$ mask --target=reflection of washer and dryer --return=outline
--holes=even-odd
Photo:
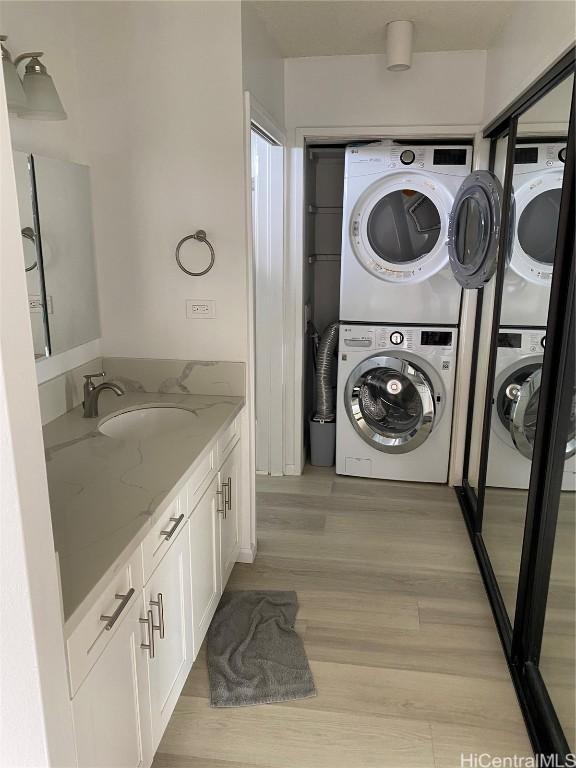
[[[390,479],[445,483],[447,479],[450,441],[457,331],[443,327],[425,327],[342,324],[340,329],[337,413],[337,446],[336,471],[341,474]]]
[[[500,321],[501,325],[532,326],[545,326],[547,322],[550,285],[552,276],[566,147],[566,143],[521,143],[515,149],[513,182],[514,190],[516,227],[510,263],[505,277]]]
[[[499,332],[493,407],[491,421],[492,426],[487,473],[487,486],[527,489],[529,485],[532,453],[536,427],[545,336],[545,329],[530,329],[514,328]],[[576,438],[573,412],[567,435],[566,459],[563,483],[563,490],[576,490]]]
[[[340,305],[340,319],[345,322],[442,324],[458,325],[461,289],[449,268],[447,243],[449,219],[456,193],[470,172],[472,148],[464,146],[405,146],[384,142],[360,146],[351,146],[346,149]]]

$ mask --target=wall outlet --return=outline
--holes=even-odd
[[[214,319],[216,316],[215,300],[186,300],[186,319]]]
[[[42,313],[43,307],[42,299],[41,295],[29,295],[29,311],[32,313]],[[52,296],[47,296],[47,314],[53,314]]]

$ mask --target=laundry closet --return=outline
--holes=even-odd
[[[307,150],[305,172],[305,246],[303,280],[303,300],[305,309],[306,333],[304,351],[304,431],[307,457],[310,457],[310,421],[314,415],[316,404],[315,389],[316,355],[320,338],[328,326],[339,319],[341,264],[342,220],[344,185],[345,143],[325,145],[308,145]],[[336,387],[335,367],[331,385]]]
[[[472,174],[472,139],[411,140],[374,139],[307,146],[305,167],[304,296],[305,327],[304,364],[305,393],[303,414],[306,450],[312,464],[335,465],[338,474],[447,483],[462,287],[483,278],[485,247],[470,250],[482,224],[477,210],[469,206],[475,190],[490,182],[480,174]],[[453,207],[464,204],[464,208],[451,230]],[[482,221],[491,220],[489,210]]]

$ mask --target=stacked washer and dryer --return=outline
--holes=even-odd
[[[503,288],[491,424],[492,428],[487,474],[487,486],[528,489],[539,399],[541,373],[545,340],[566,147],[565,143],[522,143],[515,149],[513,182],[516,214],[514,242]],[[563,490],[576,490],[576,437],[573,423],[569,426],[563,484]]]
[[[345,165],[338,366],[336,470],[339,474],[388,479],[447,483],[461,291],[449,265],[448,242],[451,210],[460,187],[471,171],[472,147],[466,146],[396,145],[388,141],[346,148]]]

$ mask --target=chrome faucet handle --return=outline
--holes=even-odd
[[[88,384],[92,384],[92,379],[95,378],[105,377],[106,375],[105,371],[101,371],[96,373],[84,375],[84,378]]]
[[[87,398],[89,393],[93,391],[96,387],[92,379],[95,378],[102,378],[106,375],[104,371],[101,371],[96,373],[84,375],[85,382],[84,385],[84,395],[85,399]]]

